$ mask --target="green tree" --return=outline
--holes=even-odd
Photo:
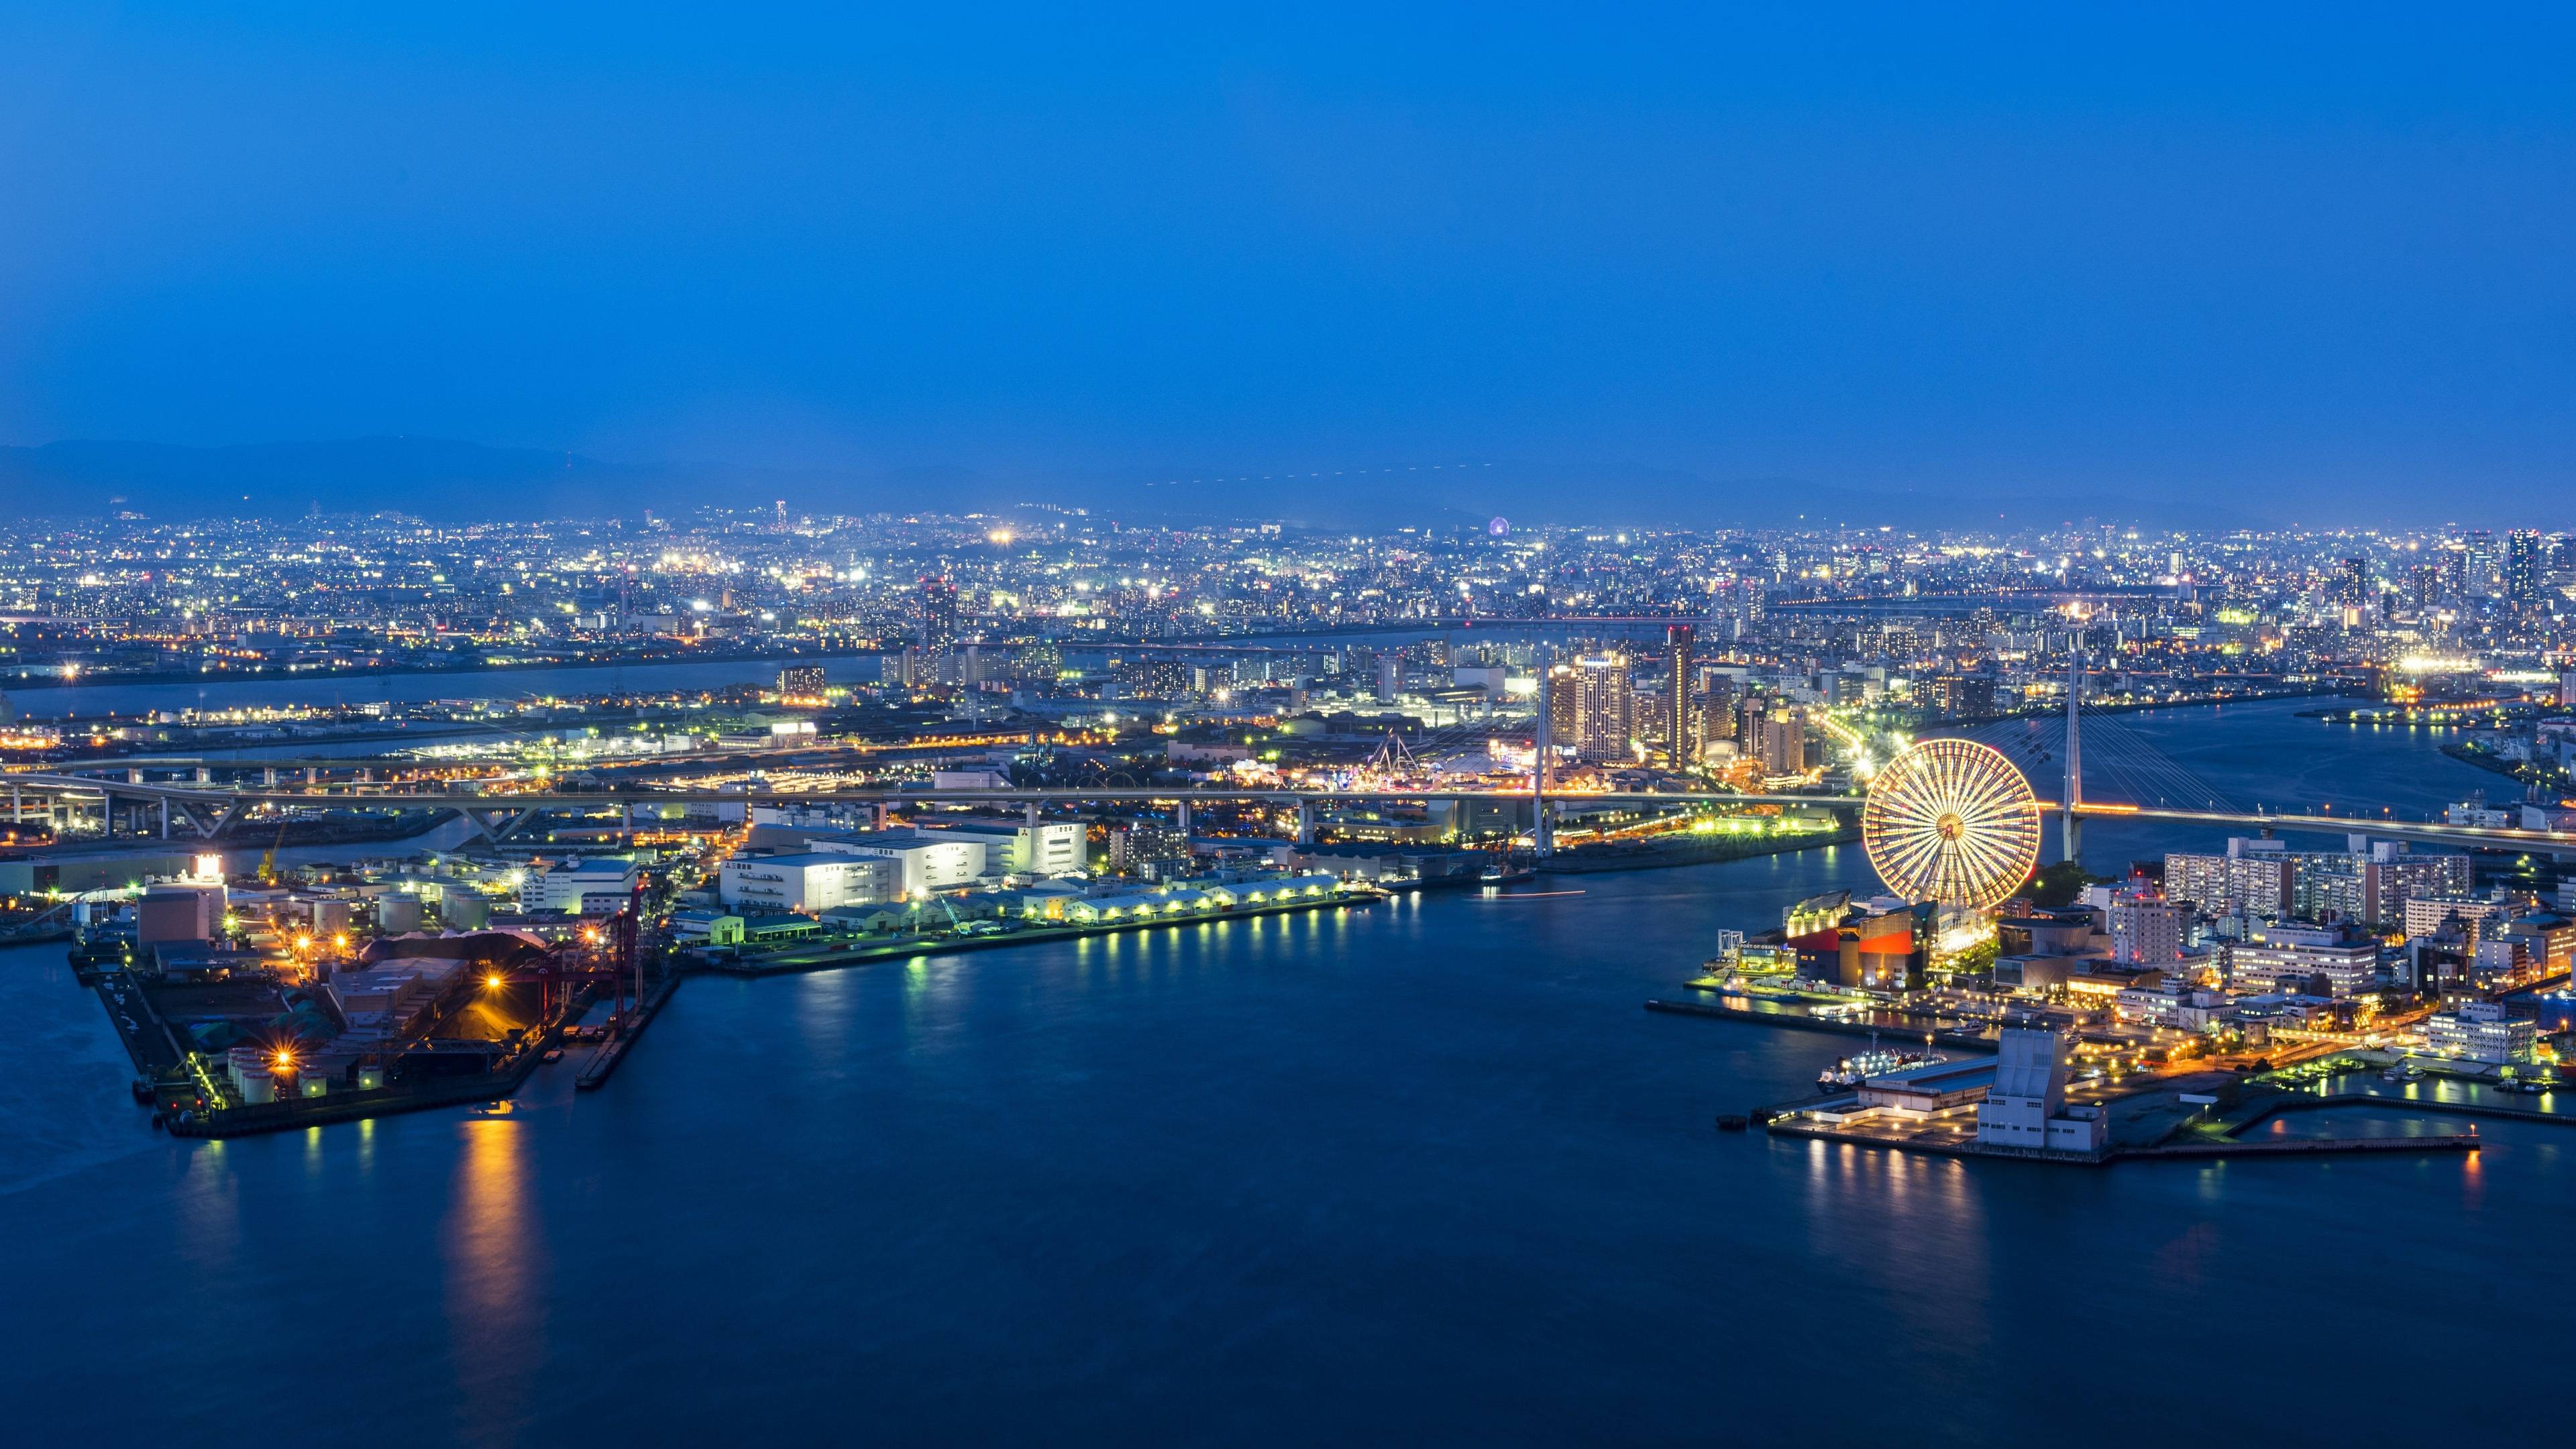
[[[2043,908],[2061,907],[2072,904],[2087,885],[2101,883],[2101,878],[2092,877],[2077,863],[2069,860],[2043,867],[2035,872],[2029,887],[2034,904]]]

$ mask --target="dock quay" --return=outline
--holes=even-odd
[[[2115,1145],[2097,1155],[1989,1145],[1970,1140],[1906,1137],[1833,1128],[1783,1120],[1765,1121],[1757,1113],[1755,1120],[1771,1135],[1949,1157],[2013,1160],[2095,1168],[2130,1161],[2404,1152],[2409,1153],[2477,1151],[2483,1143],[2474,1131],[2413,1136],[2309,1138],[2251,1141],[2223,1134],[2190,1140],[2131,1146]]]
[[[319,1097],[284,1098],[270,1103],[232,1105],[211,1111],[161,1113],[161,1123],[175,1138],[216,1139],[298,1130],[382,1116],[501,1101],[514,1095],[544,1061],[545,1054],[560,1044],[565,1030],[588,1006],[593,996],[586,990],[576,993],[542,1031],[533,1031],[495,1071],[467,1076],[429,1078],[355,1091],[335,1091]]]
[[[984,935],[929,937],[867,945],[845,942],[819,948],[794,949],[756,958],[710,958],[695,969],[717,974],[754,977],[837,969],[879,962],[978,951],[1140,931],[1170,929],[1274,915],[1302,913],[1331,908],[1368,905],[1385,897],[1377,891],[1349,891],[1335,896],[1253,906],[1240,906],[1183,918],[1141,919],[1036,927]]]
[[[542,1051],[532,1051],[501,1073],[428,1082],[416,1086],[392,1085],[370,1091],[337,1093],[320,1098],[236,1106],[186,1117],[172,1116],[164,1124],[173,1137],[219,1139],[297,1130],[383,1116],[498,1101],[515,1094],[542,1058]]]
[[[1832,1093],[1755,1110],[1749,1120],[1776,1135],[1954,1157],[2003,1158],[2091,1166],[2130,1161],[2363,1153],[2477,1151],[2483,1143],[2473,1124],[2467,1131],[2401,1136],[2280,1138],[2248,1138],[2249,1130],[2282,1114],[2334,1109],[2364,1109],[2405,1114],[2576,1126],[2576,1114],[2473,1103],[2403,1098],[2368,1090],[2318,1094],[2260,1090],[2205,1121],[2163,1116],[2165,1089],[2152,1089],[2103,1098],[2101,1105],[2114,1111],[2114,1139],[2103,1153],[2085,1154],[1996,1146],[1965,1137],[1965,1123],[1930,1120],[1897,1125],[1848,1125],[1812,1120],[1808,1111],[1843,1098]]]
[[[638,1004],[632,1019],[611,1039],[602,1043],[583,1067],[576,1079],[576,1090],[591,1091],[601,1088],[622,1062],[625,1056],[685,979],[684,973],[667,971]]]
[[[1776,1027],[1867,1038],[1874,1035],[1913,1034],[1920,1030],[1914,1026],[1893,1027],[1862,1022],[1846,1022],[1791,1012],[1761,1011],[1715,1003],[1649,999],[1642,1004],[1650,1012],[1713,1018]],[[1981,1033],[1937,1028],[1929,1032],[1937,1044],[1991,1053],[1997,1045],[1992,1037]]]
[[[580,996],[567,1011],[530,1039],[498,1071],[466,1077],[434,1078],[412,1083],[392,1083],[371,1090],[335,1092],[321,1097],[285,1099],[269,1103],[236,1105],[202,1113],[168,1114],[163,1123],[173,1137],[215,1139],[289,1131],[383,1116],[497,1101],[513,1096],[542,1062],[546,1051],[558,1043],[569,1018],[583,1008]]]
[[[2242,1119],[2232,1122],[2229,1130],[2240,1133],[2272,1117],[2289,1113],[2337,1108],[2363,1108],[2395,1112],[2571,1126],[2576,1126],[2576,1114],[2474,1103],[2398,1097],[2378,1092],[2363,1091],[2311,1096],[2290,1095],[2263,1102]]]

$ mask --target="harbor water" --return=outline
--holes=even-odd
[[[510,1105],[217,1143],[177,1143],[146,1130],[110,1027],[51,946],[0,954],[0,1000],[16,1049],[0,1082],[0,1241],[9,1242],[15,1351],[0,1359],[0,1400],[23,1442],[140,1442],[246,1433],[381,1444],[581,1442],[1346,1442],[2137,1443],[2489,1436],[2530,1425],[2540,1403],[2447,1392],[2427,1323],[2498,1349],[2570,1291],[2576,1137],[2557,1127],[2489,1122],[2482,1153],[2068,1167],[1933,1159],[1713,1130],[1713,1116],[1802,1093],[1847,1039],[1641,1011],[1692,973],[1721,928],[1760,928],[1801,895],[1869,880],[1849,847],[1714,866],[1552,881],[1512,898],[1459,894],[769,980],[692,979],[607,1090],[575,1098],[568,1061]],[[2172,717],[2182,756],[2219,728],[2290,775],[2329,751],[2342,789],[2459,789],[2428,735],[2351,733],[2268,708]],[[2341,1366],[2356,1353],[2411,1366],[2361,1386]],[[2148,827],[2127,822],[2105,850],[2144,854]]]

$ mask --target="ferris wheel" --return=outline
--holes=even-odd
[[[2011,896],[2029,877],[2039,858],[2041,811],[2025,777],[1998,751],[1970,740],[1945,738],[1917,742],[1898,755],[1872,780],[1862,812],[1862,841],[1871,863],[1889,890],[1903,899],[1979,909],[1990,908]]]

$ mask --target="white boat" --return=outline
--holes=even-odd
[[[1939,1064],[1948,1060],[1945,1055],[1929,1051],[1883,1049],[1874,1045],[1871,1049],[1839,1059],[1819,1074],[1818,1087],[1826,1090],[1855,1087],[1869,1078],[1922,1066]]]

